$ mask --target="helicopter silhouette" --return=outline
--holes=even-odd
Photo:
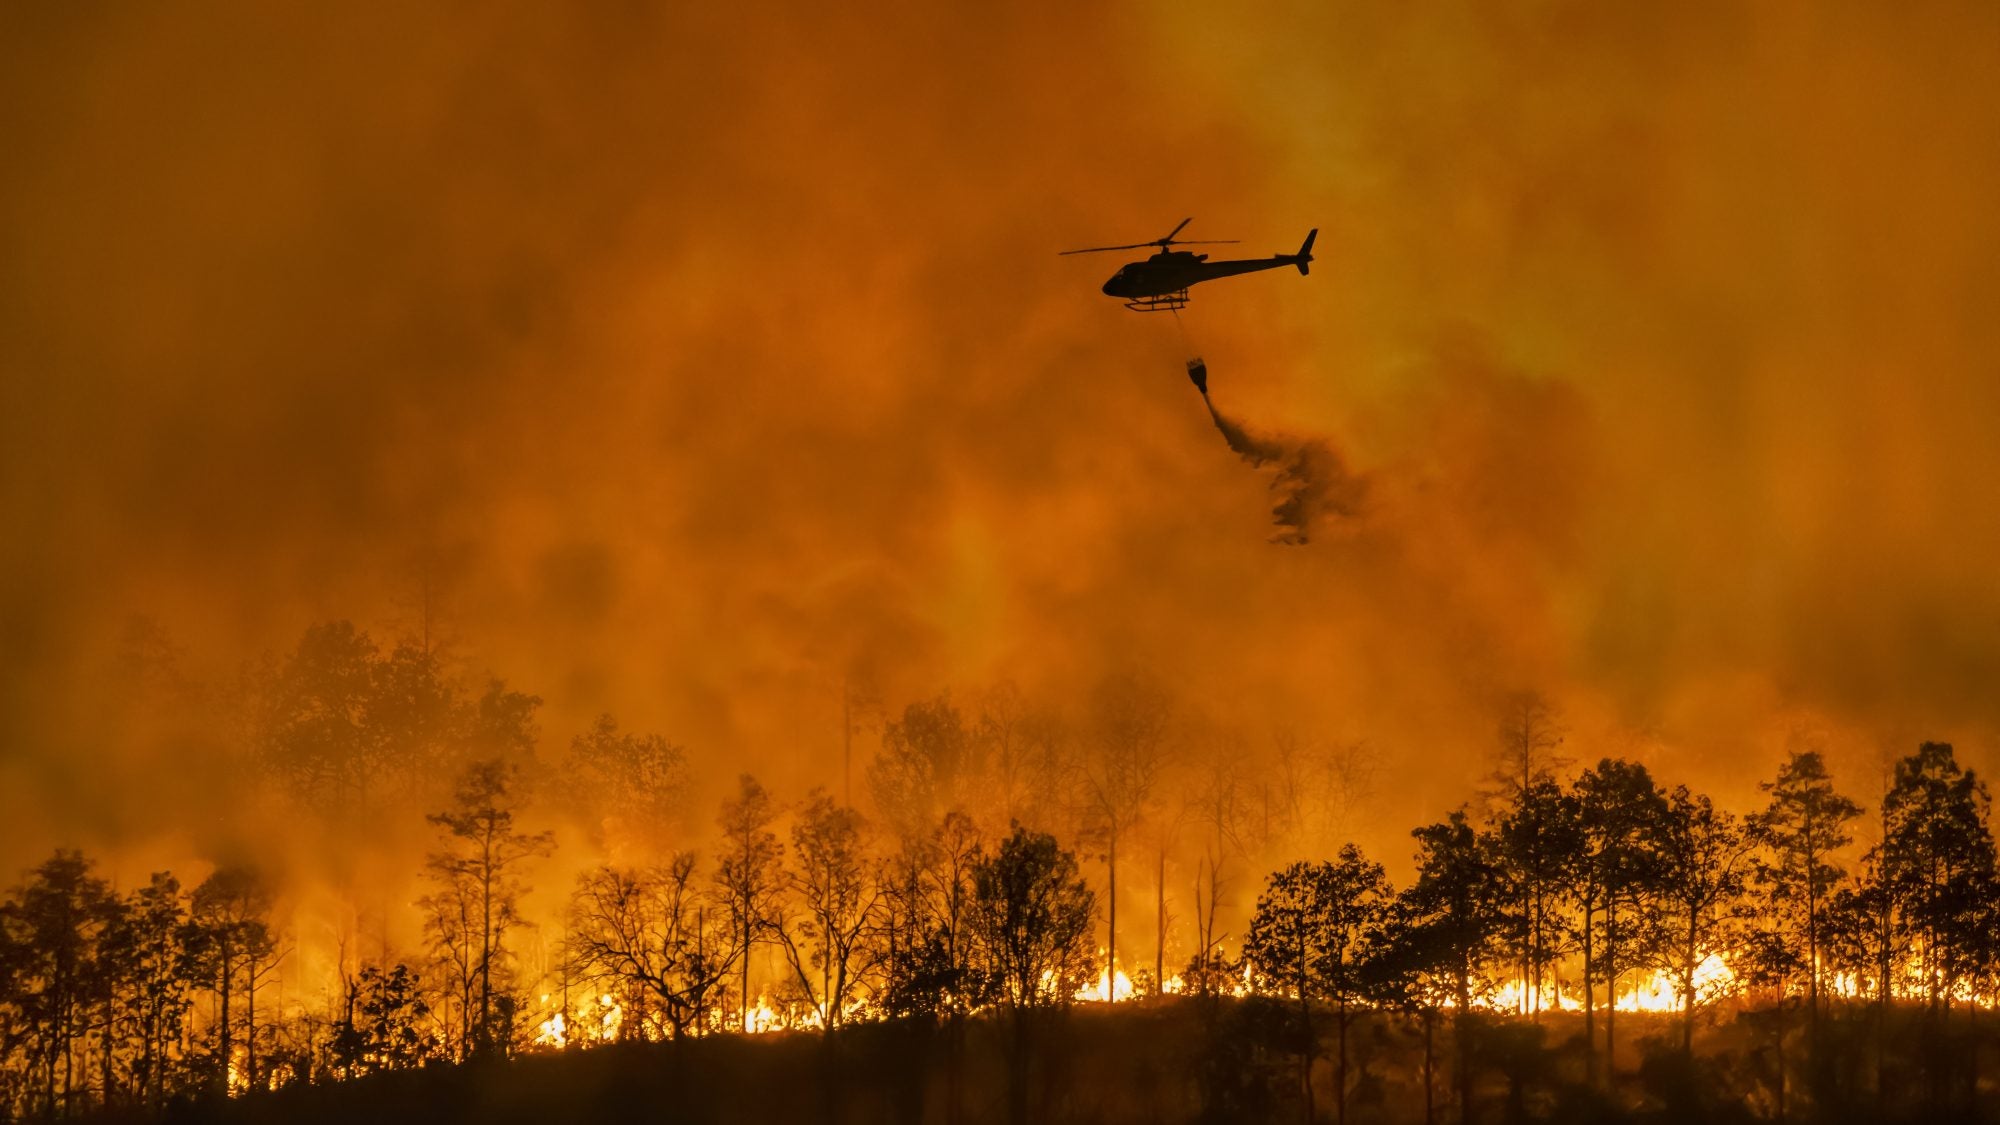
[[[1310,230],[1297,254],[1278,254],[1262,259],[1207,261],[1209,255],[1171,249],[1175,245],[1232,244],[1239,240],[1181,240],[1174,237],[1193,220],[1188,217],[1162,238],[1136,244],[1065,251],[1059,253],[1065,255],[1160,247],[1159,252],[1142,262],[1131,262],[1119,268],[1101,289],[1107,295],[1126,299],[1126,308],[1142,312],[1174,311],[1188,306],[1187,288],[1202,281],[1294,265],[1302,275],[1308,274],[1317,227]]]

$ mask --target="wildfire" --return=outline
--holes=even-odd
[[[539,1025],[533,1041],[536,1045],[564,1050],[573,1043],[586,1044],[615,1041],[624,1020],[623,1006],[609,993],[585,998],[570,1012],[560,1007]],[[545,1006],[550,1002],[552,996],[545,994],[540,998]]]
[[[1101,971],[1097,981],[1085,986],[1076,993],[1075,1000],[1082,1002],[1120,1002],[1132,999],[1135,993],[1132,981],[1123,971],[1112,972],[1108,969]]]
[[[1582,1004],[1573,996],[1563,994],[1553,979],[1544,979],[1538,995],[1530,983],[1524,980],[1516,979],[1505,982],[1491,991],[1489,1000],[1482,1006],[1495,1011],[1581,1011]]]
[[[1679,1011],[1682,1001],[1677,984],[1669,977],[1656,973],[1642,980],[1628,992],[1624,992],[1617,998],[1616,1005],[1619,1011],[1649,1011],[1662,1012]],[[1734,974],[1719,955],[1711,953],[1698,963],[1693,974],[1692,983],[1697,1002],[1710,998],[1729,989],[1734,983]]]
[[[1507,981],[1490,990],[1488,997],[1480,1006],[1496,1011],[1547,1011],[1582,1012],[1583,1005],[1577,988],[1563,989],[1561,981],[1545,979],[1538,998],[1527,981],[1518,979]],[[1672,975],[1656,973],[1622,975],[1612,1004],[1618,1012],[1680,1012],[1682,1002],[1679,987]],[[1698,1004],[1733,989],[1735,975],[1720,955],[1712,953],[1704,957],[1693,973],[1693,984]]]
[[[566,1021],[562,1013],[557,1011],[539,1025],[534,1041],[535,1045],[563,1049],[568,1046],[568,1041]]]
[[[760,995],[755,1006],[749,1013],[748,1030],[751,1034],[763,1034],[786,1029],[788,1025],[783,1013],[771,1005],[767,995]]]

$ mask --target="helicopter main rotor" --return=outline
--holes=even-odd
[[[1129,250],[1157,246],[1164,252],[1174,245],[1223,244],[1233,244],[1240,240],[1181,240],[1174,237],[1192,221],[1191,217],[1185,219],[1164,237],[1136,244],[1081,249],[1059,252],[1059,256],[1087,253]]]

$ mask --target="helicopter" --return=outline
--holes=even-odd
[[[1162,238],[1136,244],[1065,251],[1059,253],[1065,255],[1159,247],[1159,251],[1143,262],[1133,262],[1120,267],[1101,289],[1107,295],[1126,299],[1126,308],[1142,312],[1175,311],[1188,306],[1187,288],[1199,282],[1290,265],[1296,266],[1302,276],[1308,274],[1317,227],[1311,230],[1296,254],[1276,254],[1268,258],[1209,262],[1206,254],[1171,249],[1176,245],[1233,244],[1239,240],[1181,240],[1174,237],[1193,220],[1188,217]]]

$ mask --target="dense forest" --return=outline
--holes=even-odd
[[[365,902],[331,938],[302,931],[286,881],[250,860],[215,863],[188,884],[166,870],[121,890],[83,852],[63,847],[23,876],[0,904],[0,1115],[27,1121],[110,1113],[343,1118],[395,1104],[436,1117],[476,1113],[451,1092],[602,1072],[705,1120],[739,1120],[720,1084],[735,1074],[788,1114],[859,1120],[1456,1120],[1706,1115],[1763,1119],[1922,1118],[1990,1109],[1999,1072],[2000,904],[1986,785],[1939,741],[1898,756],[1865,806],[1807,745],[1773,763],[1759,807],[1732,810],[1625,757],[1571,760],[1557,709],[1531,692],[1499,708],[1489,783],[1441,820],[1413,828],[1405,855],[1371,856],[1338,828],[1367,790],[1366,755],[1280,739],[1273,755],[1190,752],[1173,695],[1141,676],[1107,680],[1080,709],[1040,705],[1007,688],[883,709],[876,752],[838,768],[841,785],[780,794],[745,772],[697,810],[688,751],[605,718],[545,757],[533,697],[493,679],[457,676],[425,641],[382,649],[349,623],[319,626],[226,691],[173,680],[147,707],[236,714],[242,786],[338,848],[417,829],[428,842],[408,873],[411,941],[395,949],[384,906],[371,949]],[[552,914],[531,910],[538,884],[564,849],[587,854]],[[355,900],[393,895],[354,877],[345,892]]]

